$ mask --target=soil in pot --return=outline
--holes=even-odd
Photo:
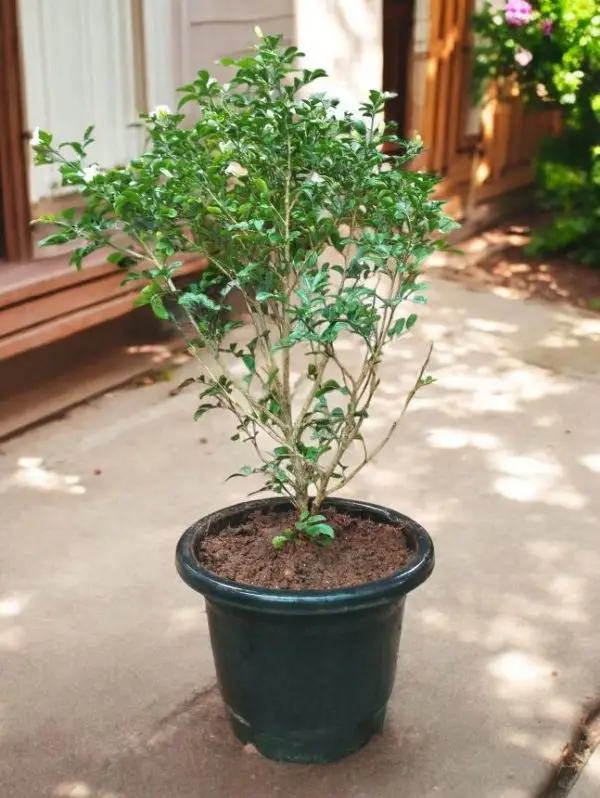
[[[291,512],[254,512],[243,523],[226,527],[215,534],[202,537],[198,544],[197,556],[203,567],[220,577],[239,583],[266,588],[294,590],[321,590],[355,586],[388,577],[405,565],[411,556],[401,526],[351,516],[333,509],[322,511],[337,535],[329,545],[319,545],[303,536],[296,538],[283,549],[273,549],[272,538],[287,528],[293,529],[298,514]]]

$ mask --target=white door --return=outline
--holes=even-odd
[[[94,123],[96,143],[91,154],[91,160],[106,166],[114,166],[126,162],[137,154],[141,145],[137,117],[132,30],[132,5],[130,0],[19,0],[25,79],[27,125],[31,131],[37,126],[55,133],[55,141],[80,140],[87,126]],[[33,203],[57,193],[58,175],[54,167],[37,167],[31,171],[31,199]]]
[[[276,34],[282,33],[286,44],[295,42],[294,0],[181,0],[176,4],[179,11],[178,29],[177,33],[179,61],[177,69],[178,84],[192,81],[199,69],[208,69],[217,79],[225,81],[231,73],[230,69],[214,65],[216,61],[224,57],[242,57],[256,41],[254,26],[260,26],[264,33]]]

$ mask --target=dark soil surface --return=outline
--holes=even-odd
[[[537,217],[509,221],[485,233],[481,238],[489,241],[491,250],[489,254],[483,248],[480,256],[459,258],[453,263],[435,271],[445,278],[476,289],[501,289],[503,293],[517,298],[532,299],[569,305],[600,313],[600,269],[572,262],[566,258],[533,256],[526,252],[526,246],[530,239],[531,230],[540,223]]]
[[[197,554],[202,566],[219,576],[239,583],[267,588],[303,590],[315,589],[320,590],[354,586],[387,577],[403,566],[410,558],[411,552],[407,546],[402,527],[361,518],[352,517],[334,510],[323,510],[324,514],[335,531],[336,537],[330,545],[321,546],[301,535],[282,549],[275,549],[271,542],[273,537],[280,534],[287,528],[294,528],[296,517],[295,513],[256,513],[250,516],[243,525],[228,527],[200,541]]]

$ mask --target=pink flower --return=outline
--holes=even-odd
[[[505,17],[508,24],[515,27],[521,27],[527,24],[531,19],[533,11],[531,4],[525,0],[507,0],[505,11]]]
[[[533,54],[529,51],[525,49],[521,48],[515,53],[514,60],[522,67],[526,67],[533,59]]]
[[[544,35],[549,36],[552,34],[553,26],[553,21],[549,19],[541,20],[541,28]]]

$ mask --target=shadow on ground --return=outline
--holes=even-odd
[[[471,296],[472,309],[456,287],[437,287],[445,294],[444,311],[424,318],[422,334],[437,341],[432,369],[439,381],[419,395],[399,432],[374,466],[360,473],[350,493],[400,509],[422,522],[436,539],[437,565],[432,579],[409,599],[397,681],[385,734],[348,760],[326,767],[285,766],[269,762],[233,742],[208,661],[208,641],[193,599],[162,564],[173,544],[167,518],[180,524],[233,499],[221,483],[239,457],[223,427],[210,427],[201,456],[202,492],[196,491],[198,444],[188,417],[194,398],[164,399],[165,387],[153,386],[118,400],[110,425],[102,402],[71,421],[25,437],[6,448],[10,463],[63,451],[47,464],[54,481],[40,504],[27,504],[44,492],[37,486],[11,483],[3,499],[16,524],[5,529],[4,556],[16,571],[0,601],[5,623],[0,650],[24,676],[7,676],[16,689],[2,698],[7,727],[0,741],[6,798],[213,798],[268,796],[358,798],[528,798],[560,750],[581,705],[599,687],[600,557],[598,542],[600,451],[600,387],[592,370],[581,379],[523,362],[522,352],[541,340],[531,311],[493,300]],[[426,346],[412,338],[393,351],[370,428],[375,440],[396,416]],[[63,575],[67,562],[90,570],[70,584],[41,580],[9,556],[20,531],[36,520],[55,538],[44,551],[50,568]],[[89,638],[84,630],[85,616],[75,618],[77,633],[58,640],[59,654],[31,631],[55,603],[59,614],[74,599],[99,612]],[[116,692],[136,694],[136,713],[160,697],[159,710],[133,724],[111,704]],[[90,550],[101,579],[113,568],[105,618],[95,605]],[[572,798],[592,798],[600,793],[600,770],[594,761]],[[61,550],[57,519],[68,519],[77,533],[68,552]],[[144,544],[147,557],[136,569],[112,564],[109,558],[130,558]],[[100,486],[90,474],[99,455],[105,456],[107,482]],[[201,674],[206,690],[180,704]],[[112,540],[109,548],[96,546],[100,533]],[[28,667],[33,675],[30,695],[25,695]],[[35,600],[16,605],[29,589]],[[143,639],[142,660],[131,652]],[[69,677],[56,682],[58,665]],[[69,710],[63,714],[48,691]],[[39,461],[20,468],[44,469]],[[116,617],[123,626],[115,640]],[[120,533],[132,527],[131,541]]]

